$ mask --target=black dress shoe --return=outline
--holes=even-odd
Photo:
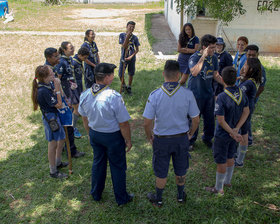
[[[75,155],[71,156],[74,158],[79,158],[84,156],[85,154],[86,153],[82,152],[77,151]]]
[[[60,168],[67,167],[69,163],[67,162],[61,162],[60,165],[57,166],[58,170]]]
[[[212,149],[212,145],[213,145],[211,141],[207,141],[203,140],[203,142],[208,148]]]
[[[50,172],[50,176],[53,178],[61,179],[68,178],[68,175],[64,173],[62,173],[58,171],[56,173],[52,174]]]

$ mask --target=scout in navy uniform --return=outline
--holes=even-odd
[[[124,65],[125,66],[124,71],[128,66],[128,75],[129,77],[128,86],[126,86],[125,81],[122,88],[127,91],[128,94],[132,94],[131,89],[133,78],[135,71],[136,55],[139,51],[139,48],[140,44],[137,36],[133,34],[133,32],[135,28],[135,22],[131,21],[130,20],[127,24],[126,29],[126,33],[121,33],[119,36],[119,44],[121,44],[121,56],[119,70],[119,74],[120,80],[122,79],[123,69]],[[127,49],[127,54],[125,58],[125,55],[125,49]]]
[[[261,83],[258,88],[255,99],[255,105],[257,102],[259,97],[262,93],[264,90],[264,89],[266,82],[266,72],[262,64],[261,66],[262,74],[262,78]],[[259,53],[259,49],[258,46],[254,45],[248,45],[246,49],[245,48],[247,58],[258,58]],[[253,138],[251,129],[251,125],[249,125],[248,140],[248,146],[251,146],[253,143]]]
[[[89,134],[90,139],[90,143],[93,149],[94,155],[92,170],[92,186],[91,193],[95,201],[100,201],[104,189],[107,170],[107,161],[109,160],[114,191],[116,202],[120,205],[125,204],[132,201],[133,195],[126,192],[126,171],[127,167],[126,162],[126,153],[132,148],[130,128],[128,121],[130,118],[125,106],[121,95],[108,87],[114,79],[114,73],[115,65],[106,63],[101,63],[96,66],[95,71],[96,83],[89,89],[82,93],[79,108],[79,112],[83,117],[84,126]]]
[[[178,61],[180,66],[180,72],[183,74],[179,83],[182,85],[184,85],[189,75],[188,63],[190,56],[198,50],[199,44],[199,39],[196,35],[195,37],[195,32],[192,24],[190,23],[186,23],[183,27],[180,34],[179,35],[178,48],[178,52],[180,53],[178,57]]]
[[[243,162],[247,151],[248,143],[248,134],[251,121],[251,118],[255,108],[255,100],[256,94],[258,87],[257,85],[261,83],[261,64],[258,58],[248,58],[243,67],[241,71],[241,82],[239,86],[239,87],[247,97],[249,102],[249,105],[250,113],[245,123],[242,127],[241,129],[242,141],[241,141],[237,150],[237,157],[235,162],[235,166],[239,167],[243,167]]]
[[[223,38],[219,37],[217,39],[215,56],[218,58],[219,69],[218,70],[218,74],[221,75],[224,68],[228,66],[232,66],[233,62],[232,56],[226,51],[225,50],[226,45],[225,44],[223,40]],[[224,86],[218,83],[214,80],[213,81],[213,85],[215,96],[217,96],[224,90]]]
[[[58,171],[58,168],[64,167],[68,165],[68,163],[63,163],[61,160],[61,156],[62,150],[65,140],[65,134],[63,128],[61,124],[58,116],[58,112],[57,108],[61,108],[62,104],[60,88],[60,81],[54,77],[54,74],[49,66],[45,65],[43,66],[39,66],[36,68],[35,75],[32,86],[32,95],[33,107],[34,111],[38,109],[38,104],[43,114],[42,117],[45,131],[46,139],[48,142],[48,155],[50,171],[50,176],[54,178],[67,178],[67,175]],[[59,130],[53,132],[50,128],[48,123],[45,118],[45,116],[48,120],[52,119],[56,119],[59,125]]]
[[[57,49],[51,47],[46,49],[45,48],[44,55],[46,60],[45,65],[49,65],[55,74],[57,78],[57,66],[58,65],[60,60],[59,55],[57,51]],[[74,130],[73,126],[67,126],[68,136],[70,145],[71,155],[72,157],[77,158],[78,158],[85,155],[85,153],[83,152],[79,152],[76,147],[74,140]],[[63,92],[62,91],[62,96],[64,96]]]
[[[62,42],[60,49],[59,47],[59,52],[61,56],[59,65],[57,67],[58,76],[61,80],[61,82],[62,88],[65,94],[70,105],[68,106],[73,107],[73,119],[74,133],[75,137],[80,138],[81,138],[81,135],[76,127],[76,123],[79,117],[78,109],[79,101],[79,94],[77,88],[78,87],[75,81],[74,75],[74,69],[73,60],[71,56],[74,54],[74,47],[71,43],[66,41],[67,42]]]
[[[152,92],[149,97],[143,114],[145,131],[148,141],[153,145],[153,167],[156,178],[156,193],[149,193],[148,198],[153,205],[158,206],[162,206],[162,194],[167,181],[167,176],[169,167],[170,157],[172,158],[178,192],[177,197],[177,201],[180,203],[185,201],[186,197],[184,190],[185,179],[187,170],[189,166],[189,154],[188,150],[189,146],[189,138],[193,135],[199,124],[199,110],[192,92],[178,83],[180,77],[179,64],[177,61],[172,60],[168,60],[165,65],[163,74],[165,82],[163,83],[162,87]],[[192,126],[189,127],[188,115],[192,120]],[[153,129],[153,122],[155,123]]]
[[[191,73],[188,80],[188,88],[192,91],[194,95],[204,122],[204,134],[202,137],[203,142],[210,148],[213,146],[211,141],[214,135],[215,124],[214,117],[214,94],[212,86],[212,81],[214,79],[221,84],[223,84],[221,77],[218,73],[218,60],[214,53],[216,46],[217,39],[213,36],[208,34],[202,37],[201,42],[201,50],[196,52],[190,57],[189,62],[189,67]],[[190,149],[193,150],[193,146],[197,138],[198,130],[197,130],[190,141]]]
[[[247,59],[245,50],[248,44],[248,38],[244,36],[242,36],[238,38],[237,43],[237,52],[234,58],[233,65],[233,66],[237,71],[237,76],[238,80],[237,83],[239,83],[240,72],[245,63]]]
[[[84,75],[85,84],[86,88],[90,88],[93,84],[95,81],[94,73],[94,69],[96,66],[96,65],[100,63],[99,52],[98,54],[99,51],[95,41],[94,42],[95,36],[95,34],[93,30],[90,29],[85,32],[84,42],[81,47],[86,47],[89,51],[89,56],[85,61],[85,77]]]
[[[217,118],[217,124],[215,134],[215,138],[213,146],[213,154],[216,165],[217,163],[216,178],[216,183],[215,187],[207,187],[204,189],[212,193],[223,195],[224,193],[223,187],[226,186],[231,187],[231,181],[234,169],[234,155],[236,152],[236,142],[240,142],[242,138],[238,132],[246,120],[249,114],[248,100],[245,94],[235,85],[237,77],[237,71],[231,66],[229,66],[224,68],[222,72],[222,77],[225,84],[225,88],[224,92],[219,94],[215,106],[215,114]]]
[[[78,52],[73,58],[73,64],[74,68],[75,80],[77,84],[78,87],[77,88],[79,96],[80,96],[83,91],[83,86],[82,79],[84,75],[85,71],[84,65],[84,61],[88,58],[89,54],[90,54],[88,49],[84,47],[81,47]]]

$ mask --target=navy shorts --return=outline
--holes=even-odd
[[[79,97],[83,91],[83,86],[82,79],[80,80],[77,79],[76,81],[77,85],[77,90]]]
[[[153,166],[154,172],[156,177],[161,178],[166,178],[168,173],[170,159],[172,156],[172,160],[175,174],[178,176],[184,176],[189,168],[189,156],[190,156],[188,151],[189,147],[189,141],[187,135],[186,136],[170,138],[162,138],[154,137],[153,146]]]
[[[217,164],[225,164],[227,161],[227,159],[232,159],[237,151],[237,143],[234,139],[230,138],[221,138],[215,137],[213,147],[213,151],[214,159]]]
[[[44,116],[42,116],[44,127],[45,132],[46,140],[50,142],[51,141],[57,141],[65,139],[65,134],[63,126],[62,127],[58,114],[56,119],[60,127],[58,131],[54,132],[52,132],[47,121],[45,120]],[[45,113],[45,117],[46,116],[48,120],[55,118],[55,113]]]
[[[129,61],[125,62],[125,69],[128,68],[128,75],[130,76],[134,76],[135,72],[135,69],[136,57],[134,57]],[[123,63],[124,62],[120,61],[119,71],[119,75],[120,79],[122,77],[123,67]]]

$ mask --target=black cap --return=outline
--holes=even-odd
[[[98,64],[95,68],[94,72],[96,73],[94,74],[100,73],[105,74],[109,74],[114,73],[114,69],[116,68],[116,65],[108,63],[102,63]]]

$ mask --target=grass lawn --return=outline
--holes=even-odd
[[[127,191],[135,193],[135,201],[120,208],[115,203],[109,169],[102,201],[98,203],[94,202],[90,194],[91,167],[93,155],[86,137],[75,141],[79,150],[86,152],[86,157],[72,160],[74,173],[68,180],[61,181],[50,178],[49,173],[46,142],[40,112],[33,112],[30,96],[35,67],[44,63],[43,52],[46,47],[58,47],[62,41],[69,40],[75,45],[77,51],[83,41],[82,37],[9,35],[0,35],[1,48],[0,57],[0,107],[0,223],[162,223],[280,223],[280,173],[280,141],[279,114],[280,58],[260,58],[267,71],[267,85],[256,107],[253,119],[254,146],[250,147],[246,157],[244,168],[235,170],[231,189],[225,189],[225,197],[215,197],[202,189],[215,183],[215,166],[211,152],[199,140],[195,151],[191,153],[190,168],[188,172],[186,185],[187,203],[180,206],[176,201],[176,188],[172,166],[170,168],[169,178],[164,194],[164,206],[159,209],[152,206],[145,197],[147,193],[154,190],[154,176],[152,168],[152,148],[145,140],[142,115],[149,93],[160,86],[163,80],[161,75],[164,61],[155,60],[144,29],[145,19],[145,12],[152,13],[160,10],[161,4],[109,6],[115,9],[138,9],[131,18],[137,21],[136,29],[141,43],[140,51],[137,57],[136,73],[131,97],[124,95],[124,100],[131,117],[133,148],[127,155]],[[72,30],[83,31],[87,28],[85,24],[78,27],[74,25],[80,23],[79,19],[63,20],[66,14],[78,9],[105,9],[108,5],[72,5],[47,7],[37,3],[11,1],[10,6],[18,10],[18,22],[11,23],[6,29],[15,30]],[[100,53],[101,61],[118,64],[120,53],[117,37],[101,37],[97,35],[96,40]],[[124,30],[125,22],[121,28],[108,23],[106,30],[119,32]],[[112,87],[118,91],[120,84],[116,73]],[[80,119],[78,124],[80,131],[85,135]],[[54,16],[52,21],[42,19]],[[24,16],[23,11],[28,11],[28,17]],[[97,25],[97,31],[103,31],[101,27]],[[66,21],[71,24],[65,28]],[[27,18],[31,23],[24,23]],[[65,154],[62,159],[67,159]]]

